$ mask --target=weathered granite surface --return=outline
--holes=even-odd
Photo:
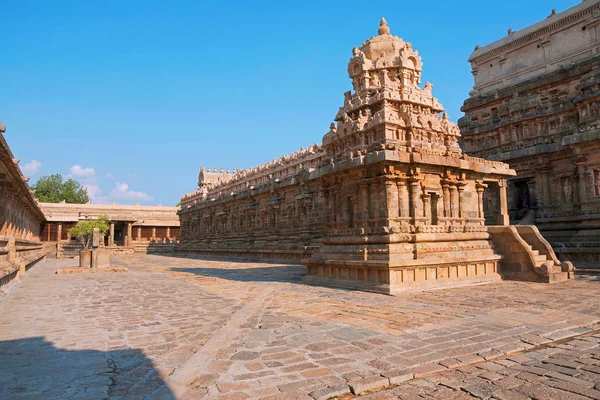
[[[33,196],[27,183],[29,178],[22,175],[21,171],[18,166],[19,160],[14,157],[3,135],[5,128],[4,124],[0,123],[0,287],[13,283],[21,277],[30,267],[43,258],[45,253],[39,237],[42,223],[45,219],[37,201]]]
[[[300,259],[307,267],[306,283],[350,287],[387,293],[491,282],[500,278],[499,262],[503,253],[493,249],[485,222],[484,192],[488,191],[495,201],[497,214],[493,224],[508,225],[506,179],[516,174],[507,164],[468,156],[458,147],[459,129],[448,118],[432,91],[433,85],[427,82],[421,87],[422,60],[410,43],[392,35],[386,21],[382,18],[377,35],[353,50],[347,69],[354,90],[344,93],[344,101],[320,146],[316,145],[249,170],[220,171],[201,168],[197,191],[182,196],[180,213],[182,234],[178,251],[259,258]],[[521,240],[517,250],[533,261],[523,267],[528,273],[567,279],[569,270]]]
[[[575,338],[582,334],[600,332],[600,296],[598,276],[588,276],[553,285],[524,282],[493,283],[477,290],[468,287],[387,296],[371,293],[302,285],[303,266],[183,258],[138,254],[113,257],[115,265],[128,268],[127,273],[55,274],[56,268],[76,264],[75,260],[46,260],[34,268],[0,302],[0,398],[15,399],[201,399],[327,399],[335,395],[408,383],[384,398],[409,398],[415,391],[442,399],[460,398],[461,387],[473,394],[480,384],[503,400],[500,388],[527,395],[535,386],[553,395],[528,396],[541,399],[566,398],[576,390],[597,390],[589,383],[599,382],[597,338]],[[459,389],[453,394],[444,389],[444,385]],[[527,351],[526,357],[515,354]]]
[[[466,115],[458,122],[461,129],[461,146],[466,153],[508,163],[517,172],[517,176],[508,179],[508,206],[512,223],[535,223],[546,238],[550,241],[560,258],[593,263],[600,261],[600,0],[589,0],[561,13],[554,13],[545,20],[517,32],[513,32],[503,39],[475,50],[470,58],[475,81],[474,88],[462,109]],[[488,192],[484,201],[486,217],[490,220],[496,219],[497,199]]]

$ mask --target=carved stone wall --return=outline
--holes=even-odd
[[[42,223],[45,219],[27,184],[28,178],[23,176],[18,166],[18,160],[14,157],[3,136],[5,130],[4,125],[0,123],[0,286],[4,286],[10,282],[16,281],[31,266],[44,257],[44,252],[39,236]]]
[[[562,13],[554,14],[548,19],[475,51],[470,59],[475,77],[475,87],[462,109],[466,115],[458,122],[462,132],[461,145],[466,153],[498,161],[508,162],[517,173],[516,177],[509,179],[508,199],[511,222],[534,221],[562,259],[595,262],[600,261],[600,186],[599,180],[600,165],[600,0],[588,0]],[[488,65],[498,65],[498,70],[492,75]],[[488,71],[481,77],[482,68]]]
[[[497,198],[496,223],[508,224],[505,180],[515,174],[506,164],[467,156],[458,148],[459,128],[449,121],[442,107],[432,94],[432,84],[426,83],[420,88],[422,60],[410,44],[392,35],[383,19],[377,35],[353,50],[348,69],[354,90],[344,94],[344,101],[320,146],[316,145],[259,167],[243,171],[221,171],[201,169],[198,190],[183,197],[180,214],[182,234],[179,250],[215,254],[302,259],[307,266],[306,283],[353,287],[388,293],[487,282],[500,278],[498,263],[502,257],[493,250],[485,223],[484,192],[489,185],[494,185]]]

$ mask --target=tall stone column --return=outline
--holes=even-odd
[[[109,242],[109,246],[115,245],[114,244],[114,239],[115,227],[114,223],[111,223],[110,228]]]
[[[497,224],[500,225],[506,226],[510,225],[509,217],[508,212],[506,184],[506,180],[501,180],[498,182],[499,190],[499,208]]]
[[[444,217],[449,218],[451,217],[451,204],[450,193],[449,184],[447,183],[443,183],[442,185],[443,195]]]
[[[59,243],[60,244],[62,240],[62,223],[60,223],[58,224],[57,237],[57,243]]]
[[[378,219],[381,217],[381,213],[380,194],[380,186],[378,182],[373,182],[370,187],[371,188],[370,192],[371,196],[370,207],[370,214],[374,219]]]
[[[143,228],[139,227],[137,229],[137,241],[140,242],[141,242],[141,235],[142,229]]]
[[[369,186],[365,183],[361,183],[359,187],[359,196],[360,210],[361,214],[360,219],[363,221],[368,221],[370,216],[369,215]]]
[[[426,224],[429,225],[431,224],[431,212],[430,195],[426,193],[427,194],[422,194],[421,197],[423,205],[423,215],[426,219]]]
[[[478,199],[478,218],[480,219],[485,219],[484,212],[483,196],[486,185],[478,183],[476,186],[476,188]]]
[[[168,241],[170,238],[170,227],[167,227],[166,233],[166,237]]]
[[[578,191],[579,203],[584,203],[587,199],[587,192],[585,174],[585,168],[586,166],[585,161],[578,160],[576,163],[577,172],[578,180]]]
[[[156,240],[156,227],[152,227],[152,240]]]
[[[540,171],[541,182],[542,188],[542,194],[541,205],[546,206],[550,206],[552,202],[550,196],[550,194],[549,169],[545,168],[541,170]]]
[[[450,193],[450,205],[451,217],[454,218],[458,218],[459,216],[459,206],[458,193],[457,186],[453,185],[450,185],[449,189]]]
[[[405,181],[398,181],[397,184],[398,195],[399,211],[399,216],[405,218],[410,217],[410,202],[407,184]]]
[[[417,225],[416,224],[418,216],[421,216],[423,211],[422,202],[419,197],[420,197],[421,187],[420,189],[421,184],[420,180],[414,178],[410,180],[410,204],[411,216],[413,219],[413,224]]]
[[[458,195],[458,217],[462,219],[466,218],[467,217],[467,213],[465,209],[466,204],[465,203],[463,194],[464,195],[465,183],[460,183],[457,185]]]
[[[389,218],[398,218],[398,191],[397,187],[396,182],[388,179],[385,183],[386,204],[387,216]]]
[[[535,179],[536,178],[529,180],[527,183],[529,191],[530,201],[530,206],[533,208],[537,208],[538,204],[537,203],[537,183]]]
[[[133,223],[129,222],[127,224],[127,236],[126,245],[128,246],[132,246],[132,224]]]

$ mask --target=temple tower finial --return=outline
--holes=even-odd
[[[381,35],[390,35],[390,29],[388,25],[387,26],[387,21],[382,17],[378,31],[378,34]]]

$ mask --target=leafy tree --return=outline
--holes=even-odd
[[[41,177],[32,187],[35,191],[35,195],[40,202],[58,203],[64,200],[67,203],[84,204],[90,201],[89,199],[87,191],[79,182],[70,178],[63,182],[63,177],[59,174],[54,174]]]
[[[94,228],[98,228],[100,233],[100,237],[103,237],[110,228],[110,223],[109,219],[107,215],[102,215],[95,219],[80,221],[73,227],[67,231],[68,236],[82,238],[86,249],[90,247],[91,242]]]

